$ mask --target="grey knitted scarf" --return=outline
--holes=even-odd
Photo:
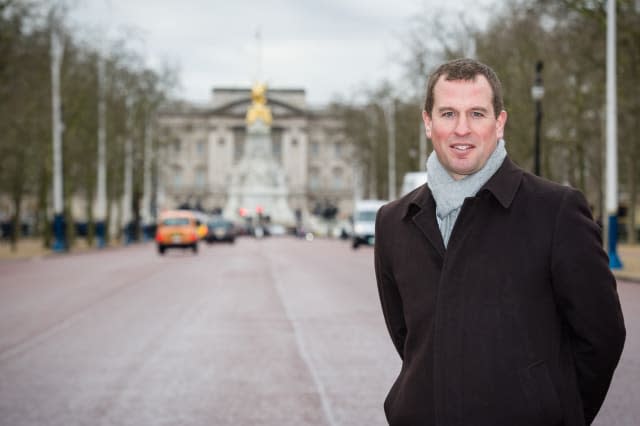
[[[434,197],[436,204],[436,214],[439,227],[446,248],[455,223],[465,198],[474,196],[487,181],[492,177],[502,164],[506,156],[506,152],[504,140],[500,139],[496,148],[482,169],[457,181],[450,175],[437,158],[435,151],[431,153],[427,161],[428,185]]]

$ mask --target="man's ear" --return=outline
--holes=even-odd
[[[430,139],[431,137],[431,131],[432,121],[429,115],[426,111],[422,111],[422,117],[424,124],[426,137]]]
[[[506,111],[502,110],[500,114],[498,116],[496,120],[496,128],[497,138],[501,140],[504,136],[504,129],[507,121],[508,115]]]

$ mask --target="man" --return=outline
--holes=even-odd
[[[441,65],[429,78],[423,118],[427,135],[435,147],[427,162],[428,183],[379,209],[376,225],[375,269],[384,316],[394,344],[402,360],[402,368],[385,401],[385,412],[390,425],[487,426],[590,425],[602,404],[623,347],[625,330],[614,280],[601,245],[600,234],[581,192],[549,182],[523,171],[507,157],[503,136],[507,115],[503,108],[501,84],[491,68],[471,59],[459,59]]]

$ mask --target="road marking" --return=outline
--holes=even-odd
[[[271,259],[268,263],[270,266],[271,275],[274,281],[275,288],[283,306],[286,318],[292,325],[296,344],[301,357],[311,375],[313,383],[317,391],[320,398],[323,412],[328,422],[329,426],[337,426],[338,424],[333,413],[325,388],[316,369],[315,369],[308,351],[298,322],[293,315],[289,306],[284,296],[284,292],[282,286],[282,282],[277,268],[278,264]]]

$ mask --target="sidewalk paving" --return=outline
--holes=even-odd
[[[29,259],[42,257],[54,254],[53,250],[43,247],[42,239],[30,238],[26,238],[19,240],[15,251],[12,250],[10,243],[6,240],[0,241],[0,260],[17,259]],[[89,247],[84,238],[78,238],[73,248],[66,253],[78,253],[94,249],[93,247]]]
[[[621,244],[618,247],[618,254],[624,267],[619,270],[613,270],[614,274],[618,280],[630,281],[640,283],[640,244],[633,245]]]

